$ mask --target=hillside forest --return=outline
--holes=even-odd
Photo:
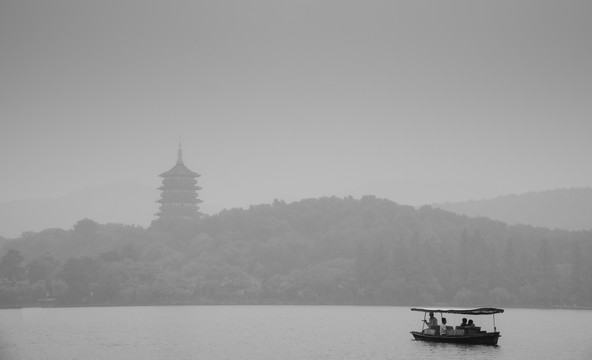
[[[226,210],[214,215],[204,215],[191,222],[155,222],[148,228],[118,224],[99,224],[89,219],[80,220],[70,230],[54,229],[25,233],[14,239],[3,239],[4,244],[0,249],[0,307],[39,306],[43,303],[60,306],[144,305],[190,304],[299,304],[400,305],[427,306],[433,305],[527,307],[591,307],[592,301],[592,232],[555,230],[522,225],[510,225],[485,218],[471,218],[427,206],[418,209],[371,196],[359,199],[330,197],[287,203],[281,201],[239,209]]]

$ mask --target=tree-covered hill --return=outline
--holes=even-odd
[[[49,229],[36,233],[28,233],[6,243],[0,251],[0,304],[5,307],[35,305],[43,298],[54,298],[57,305],[157,304],[360,304],[417,305],[450,304],[461,306],[486,305],[513,306],[591,306],[592,300],[592,232],[572,232],[506,224],[482,218],[471,218],[428,207],[417,209],[368,196],[361,198],[330,198],[308,199],[288,204],[280,201],[243,209],[228,210],[188,223],[155,223],[147,229],[119,224],[102,225],[87,219],[79,221],[72,230]]]

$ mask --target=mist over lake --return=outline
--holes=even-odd
[[[592,2],[541,0],[452,1],[250,0],[105,0],[99,1],[31,0],[0,3],[0,360],[141,359],[391,359],[471,357],[477,359],[591,359],[587,328],[592,306],[592,152],[592,41]],[[412,306],[501,307],[509,310],[498,320],[502,336],[498,347],[463,347],[418,343],[408,334],[421,324],[408,309]]]

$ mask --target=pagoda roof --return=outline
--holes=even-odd
[[[160,174],[160,177],[179,176],[187,176],[197,177],[201,176],[197,173],[190,170],[185,166],[183,162],[177,162],[174,167],[167,171]]]
[[[169,170],[159,175],[161,177],[178,176],[182,176],[199,177],[200,175],[188,169],[184,164],[182,156],[182,148],[179,142],[178,157],[177,161],[174,167]]]

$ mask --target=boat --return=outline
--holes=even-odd
[[[503,313],[504,309],[494,308],[450,309],[426,308],[411,308],[412,311],[424,312],[423,326],[421,331],[410,331],[415,340],[444,343],[453,343],[475,345],[497,345],[500,334],[495,325],[495,314]],[[471,316],[490,315],[493,317],[493,331],[489,332],[481,329],[481,326],[466,327],[468,326],[446,326],[446,334],[440,334],[441,325],[429,325],[425,318],[428,313],[440,314],[439,324],[442,324],[442,314],[454,314]]]

